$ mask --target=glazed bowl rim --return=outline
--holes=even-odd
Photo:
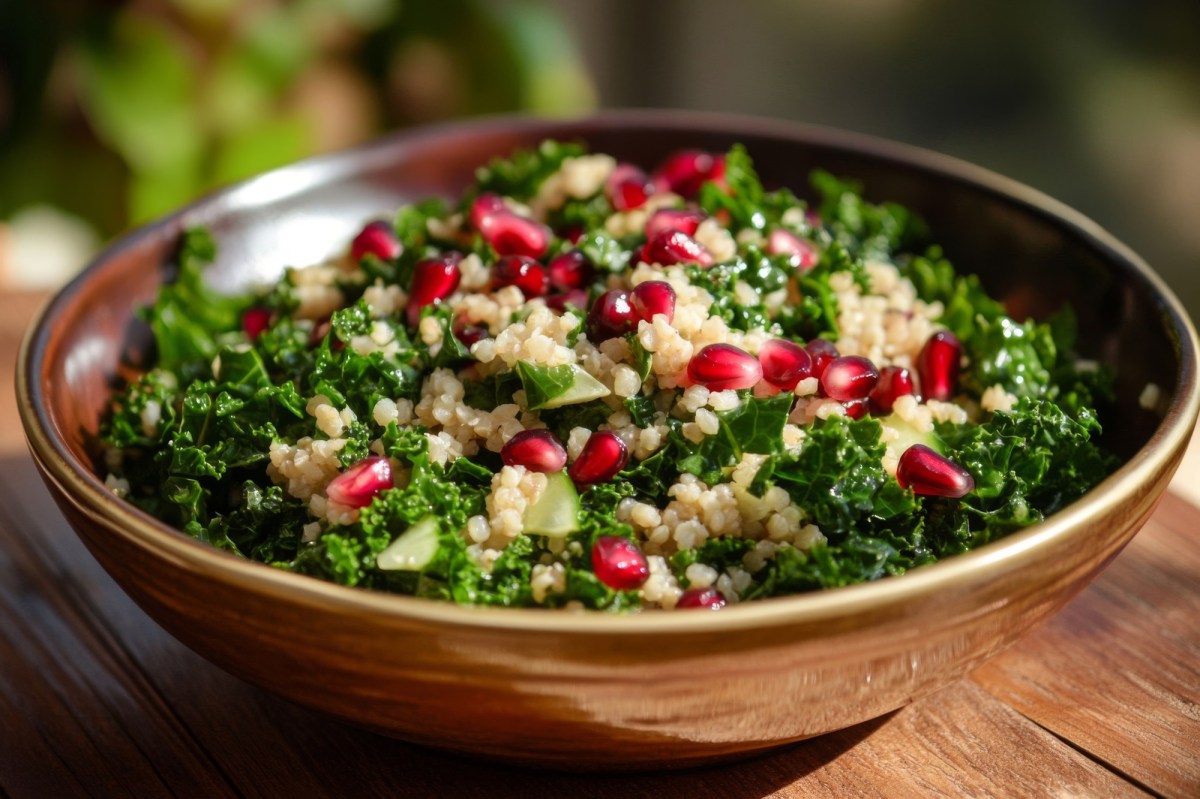
[[[98,254],[83,271],[45,304],[26,333],[17,362],[17,394],[20,417],[36,462],[67,500],[87,516],[100,519],[108,531],[194,571],[256,594],[273,594],[277,600],[307,602],[343,612],[418,621],[444,627],[485,628],[538,633],[653,635],[676,633],[696,634],[817,622],[860,615],[868,627],[877,610],[982,583],[1035,562],[1042,550],[1087,534],[1087,521],[1117,512],[1119,505],[1152,481],[1186,445],[1200,408],[1196,331],[1176,296],[1141,258],[1090,219],[1035,189],[959,159],[897,142],[820,126],[735,115],[657,110],[609,111],[578,119],[548,119],[518,114],[453,122],[398,132],[352,149],[307,159],[213,192],[178,211],[124,234]],[[730,605],[718,613],[655,613],[617,614],[466,606],[348,587],[270,567],[209,546],[113,497],[99,476],[70,452],[50,411],[43,379],[52,331],[68,311],[78,311],[90,280],[123,253],[144,240],[175,230],[222,198],[237,206],[239,196],[283,196],[300,193],[388,162],[396,149],[447,136],[497,133],[586,136],[584,131],[653,129],[664,125],[732,136],[760,135],[847,152],[970,185],[1052,221],[1147,287],[1172,327],[1178,346],[1177,390],[1153,435],[1125,464],[1088,493],[1044,521],[979,548],[893,577],[829,590]]]

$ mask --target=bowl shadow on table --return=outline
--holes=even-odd
[[[435,795],[465,797],[516,797],[557,796],[588,797],[688,795],[751,799],[770,795],[827,766],[889,723],[903,709],[837,732],[747,755],[728,762],[669,770],[618,772],[540,770],[416,745],[348,726],[242,684],[224,695],[234,716],[244,714],[243,700],[249,698],[261,721],[284,731],[289,757],[307,751],[312,757],[305,757],[313,784],[326,786],[335,793],[347,786],[344,775],[352,773],[388,792],[403,786],[403,795]],[[194,701],[213,701],[209,694]]]

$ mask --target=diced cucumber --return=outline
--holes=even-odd
[[[435,557],[439,548],[439,528],[437,518],[429,515],[414,524],[378,554],[375,563],[380,570],[419,571],[425,568]]]
[[[548,367],[522,361],[517,363],[516,370],[525,391],[527,410],[551,409],[573,404],[582,403],[610,395],[610,390],[588,372],[577,365],[570,364]]]
[[[611,391],[598,380],[585,370],[577,365],[572,365],[574,380],[568,389],[557,397],[553,397],[543,402],[538,409],[548,409],[561,407],[567,405],[583,403],[610,395]]]
[[[945,444],[935,432],[921,432],[904,420],[894,414],[879,419],[885,427],[895,430],[899,437],[887,444],[896,454],[902,453],[914,444],[922,444],[934,450],[940,454],[944,454]]]
[[[579,498],[573,482],[565,471],[547,474],[548,480],[547,487],[535,503],[527,508],[523,517],[524,532],[533,535],[540,535],[552,538],[563,538],[579,530]]]

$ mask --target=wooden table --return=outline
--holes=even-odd
[[[15,424],[0,432],[0,797],[151,796],[690,797],[982,795],[987,796],[1133,795],[1200,796],[1200,510],[1172,492],[1136,539],[1082,595],[1054,619],[962,681],[890,716],[739,764],[675,773],[618,776],[547,773],[514,769],[414,747],[343,726],[244,684],[191,653],[148,619],[103,572],[67,526],[39,481]],[[12,375],[17,337],[40,297],[0,294],[0,413],[12,413]]]

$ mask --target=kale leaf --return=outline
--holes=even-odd
[[[839,415],[813,424],[798,451],[784,451],[775,454],[761,467],[752,486],[752,492],[761,495],[769,485],[777,484],[786,489],[791,497],[831,540],[841,539],[859,524],[873,518],[885,520],[910,514],[916,508],[911,492],[901,488],[884,469],[881,462],[885,446],[880,442],[881,424],[871,417],[852,421]]]
[[[586,149],[581,143],[545,140],[534,149],[517,150],[510,158],[495,158],[487,165],[476,170],[476,188],[479,193],[490,192],[526,201],[534,196],[544,180],[560,168],[564,160],[586,154]]]
[[[719,430],[714,434],[705,436],[699,444],[688,444],[678,431],[672,430],[671,437],[678,455],[678,469],[695,475],[710,485],[722,480],[724,468],[736,465],[744,453],[770,454],[782,449],[782,434],[794,397],[790,392],[784,392],[773,397],[758,398],[746,395],[735,409],[718,412]]]
[[[178,273],[175,279],[161,288],[153,305],[145,310],[144,315],[151,327],[157,347],[157,366],[162,369],[179,372],[188,379],[205,375],[213,358],[217,353],[219,335],[239,330],[241,316],[252,304],[253,298],[245,295],[229,296],[219,293],[206,284],[203,277],[204,268],[215,259],[217,244],[206,228],[190,228],[183,233],[178,253]]]

